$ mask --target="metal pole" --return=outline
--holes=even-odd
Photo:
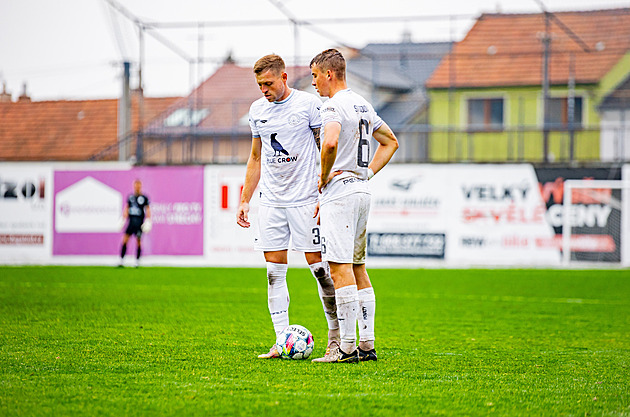
[[[144,27],[140,24],[138,25],[139,35],[139,54],[138,77],[138,87],[137,91],[138,99],[138,131],[136,141],[136,164],[143,164],[143,140],[144,118],[144,102],[143,87],[142,70],[144,59]]]
[[[569,206],[571,201],[572,195],[573,185],[572,181],[568,180],[564,182],[563,191],[562,233],[562,262],[565,266],[569,264],[571,257],[571,226]]]
[[[119,161],[125,161],[129,158],[128,151],[128,136],[130,129],[130,117],[131,113],[130,104],[130,90],[129,86],[130,82],[130,62],[123,62],[123,72],[122,93],[119,100],[118,113],[118,133],[119,155]]]
[[[545,22],[545,31],[543,39],[543,97],[543,154],[544,152],[543,159],[544,163],[549,162],[549,120],[548,110],[549,88],[549,66],[550,44],[551,40],[550,33],[550,17],[548,12],[544,12]]]
[[[626,125],[626,109],[628,108],[626,104],[626,100],[625,96],[623,100],[624,104],[622,111],[620,109],[620,133],[619,150],[618,154],[619,154],[618,160],[623,161],[627,161],[626,154],[625,143],[627,130]]]
[[[448,103],[447,138],[447,161],[451,161],[450,153],[452,134],[454,120],[453,115],[454,107],[454,93],[456,78],[454,57],[455,53],[452,49],[448,57],[449,69]],[[449,21],[450,40],[452,45],[454,45],[454,30],[452,17]]]
[[[575,120],[575,85],[574,54],[570,53],[569,69],[568,92],[567,104],[569,139],[569,159],[572,163],[575,158],[575,128],[574,124]]]
[[[519,106],[518,117],[519,121],[518,138],[518,153],[517,160],[522,162],[525,158],[524,153],[524,145],[525,137],[524,139],[525,134],[524,130],[525,120],[525,116],[524,97],[520,95],[518,100]]]

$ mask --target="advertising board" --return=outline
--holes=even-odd
[[[621,200],[621,190],[603,189],[597,192],[598,198],[594,198],[585,193],[575,193],[571,206],[570,219],[571,229],[571,251],[574,258],[579,261],[621,262],[621,209],[614,203]],[[543,242],[549,246],[560,249],[562,244],[564,181],[569,179],[582,180],[621,180],[621,169],[614,168],[537,168],[536,172],[542,197],[546,207],[546,219],[553,228],[554,235],[551,241]]]
[[[7,263],[38,263],[45,262],[50,259],[50,249],[52,245],[51,226],[52,176],[52,168],[41,164],[19,163],[2,163],[0,167],[0,262]]]
[[[203,202],[203,167],[140,167],[127,170],[91,170],[69,171],[55,170],[54,177],[53,255],[114,255],[119,254],[122,234],[119,223],[128,195],[133,194],[133,183],[136,178],[142,180],[142,191],[149,199],[153,225],[152,231],[143,237],[143,255],[180,255],[203,256],[203,225],[204,221]]]
[[[369,181],[372,194],[371,216],[368,226],[368,255],[372,256],[376,264],[407,264],[412,257],[420,265],[426,260],[440,260],[453,265],[557,265],[560,261],[559,249],[542,244],[553,238],[553,230],[545,218],[545,208],[539,190],[535,173],[531,165],[390,165]]]

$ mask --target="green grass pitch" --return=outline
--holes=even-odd
[[[259,360],[255,356],[268,350],[274,339],[267,310],[265,270],[261,269],[53,267],[0,267],[0,416],[77,415],[157,416],[216,415],[266,416],[288,415],[311,416],[503,415],[539,416],[630,415],[630,270],[599,271],[513,270],[370,270],[377,299],[377,363],[315,364],[309,361]],[[324,354],[326,326],[314,279],[307,268],[290,268],[288,278],[291,297],[290,322],[305,325],[315,336],[315,357]]]

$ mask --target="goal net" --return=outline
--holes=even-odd
[[[564,265],[587,264],[595,264],[599,266],[630,266],[630,182],[618,180],[565,180],[564,187],[562,241],[562,255]]]

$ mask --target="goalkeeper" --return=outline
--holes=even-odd
[[[137,240],[137,248],[135,266],[138,267],[141,255],[141,238],[143,232],[149,232],[152,226],[151,219],[151,214],[149,204],[149,200],[147,196],[142,194],[142,184],[140,180],[136,179],[133,184],[134,193],[130,195],[127,200],[127,204],[123,213],[123,224],[129,220],[123,236],[119,266],[122,267],[124,258],[127,250],[127,244],[131,235],[135,235]]]

